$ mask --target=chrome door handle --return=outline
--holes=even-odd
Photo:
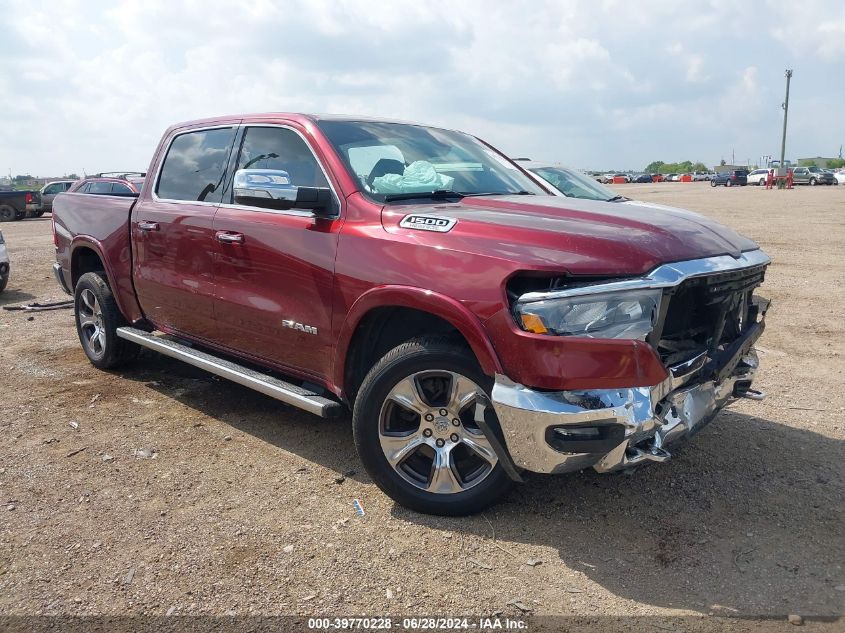
[[[142,231],[159,231],[159,224],[155,222],[145,221],[140,221],[138,224],[138,228]]]
[[[244,241],[244,235],[239,233],[234,233],[222,231],[217,231],[216,236],[217,240],[222,243],[229,243],[242,244]]]

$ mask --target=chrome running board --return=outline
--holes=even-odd
[[[116,331],[118,337],[184,362],[269,396],[280,401],[325,418],[336,417],[342,413],[344,407],[339,403],[297,386],[194,348],[176,341],[166,335],[158,336],[132,327],[119,327]]]

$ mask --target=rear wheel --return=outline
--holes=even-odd
[[[0,205],[0,222],[4,222],[15,221],[17,213],[15,209],[8,205]]]
[[[762,178],[758,181],[758,186],[763,186],[766,184],[766,180]]]
[[[725,183],[726,187],[730,187],[732,186],[732,182],[729,178]]]
[[[811,178],[809,181],[809,185],[814,186],[817,184],[817,180],[815,178]]]
[[[92,364],[101,369],[110,369],[118,366],[136,356],[139,348],[135,345],[117,336],[116,329],[126,324],[102,272],[90,272],[82,275],[76,285],[74,295],[74,307],[77,332],[84,351]]]
[[[497,501],[512,485],[487,437],[474,421],[475,404],[479,397],[489,392],[491,379],[483,374],[471,353],[464,347],[441,337],[422,337],[400,345],[386,354],[370,371],[361,386],[353,411],[353,432],[358,453],[368,473],[379,488],[401,505],[420,512],[444,515],[465,515],[480,511]]]

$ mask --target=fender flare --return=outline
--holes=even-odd
[[[492,376],[503,371],[497,355],[478,317],[462,304],[451,297],[418,287],[392,285],[373,288],[365,292],[357,299],[349,310],[339,332],[332,368],[332,382],[345,392],[345,371],[348,352],[354,335],[362,319],[373,309],[389,307],[399,307],[410,308],[431,314],[448,322],[458,330],[466,340],[485,374]]]
[[[76,252],[81,248],[87,248],[95,252],[102,263],[107,280],[119,309],[126,319],[131,320],[131,315],[137,314],[141,314],[140,308],[137,304],[134,306],[129,306],[125,305],[124,297],[116,284],[116,278],[111,264],[108,259],[104,256],[104,250],[101,243],[92,237],[83,235],[78,235],[72,238],[69,249],[70,253],[68,262],[69,266],[69,276],[68,281],[72,291],[74,284],[74,261]]]

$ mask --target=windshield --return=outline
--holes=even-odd
[[[375,200],[390,202],[392,198],[427,197],[436,192],[441,194],[453,192],[457,195],[495,195],[528,193],[541,195],[546,193],[507,159],[469,135],[459,132],[408,124],[359,121],[338,121],[324,120],[317,124],[340,155],[350,173],[360,184],[362,191]]]
[[[619,197],[613,191],[593,179],[573,170],[562,167],[533,167],[529,169],[546,180],[567,197],[601,201],[607,201]]]

